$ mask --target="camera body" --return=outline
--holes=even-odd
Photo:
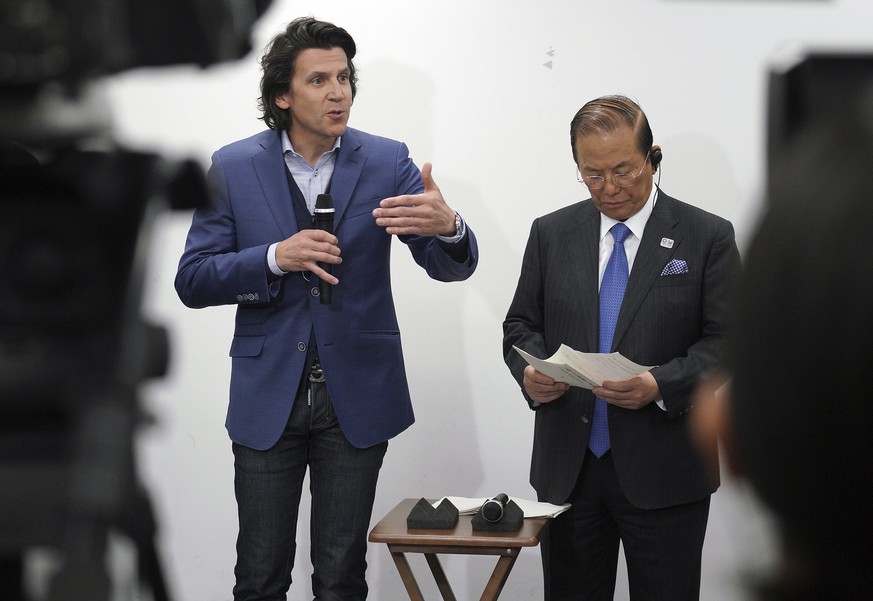
[[[190,209],[209,203],[204,171],[195,161],[169,161],[154,153],[124,149],[115,144],[105,111],[92,93],[101,77],[136,68],[191,64],[203,67],[240,58],[250,51],[249,30],[269,5],[269,0],[5,0],[0,6],[0,205],[5,213],[0,223],[0,370],[0,476],[5,492],[0,497],[0,581],[20,581],[27,548],[50,545],[61,552],[63,567],[49,588],[51,601],[109,598],[111,585],[104,569],[108,531],[118,530],[132,538],[139,553],[140,575],[147,580],[155,600],[167,599],[152,538],[155,527],[148,500],[136,476],[132,435],[145,418],[137,400],[141,381],[166,374],[170,340],[165,328],[142,319],[140,311],[147,245],[154,217],[163,209]]]

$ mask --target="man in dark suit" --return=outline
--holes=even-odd
[[[432,178],[429,163],[420,172],[409,157],[407,145],[346,127],[356,87],[353,38],[343,29],[311,18],[297,19],[273,39],[262,60],[261,107],[269,130],[216,151],[208,175],[214,206],[196,211],[175,281],[179,297],[190,307],[237,304],[227,425],[235,458],[235,488],[240,522],[234,599],[285,600],[294,561],[297,512],[305,473],[309,468],[312,499],[311,534],[314,596],[320,600],[365,600],[366,539],[378,475],[388,440],[413,424],[413,417],[390,281],[391,235],[396,234],[432,279],[461,281],[473,274],[478,258],[475,237],[455,211],[449,208]],[[329,192],[335,205],[334,234],[313,228],[312,212],[319,194]],[[332,303],[321,303],[319,279],[332,285]]]
[[[573,506],[552,523],[542,549],[547,600],[602,600],[613,599],[619,542],[624,547],[632,600],[686,601],[699,598],[701,555],[711,494],[718,486],[717,474],[708,473],[692,447],[687,430],[690,394],[701,377],[718,362],[722,350],[725,288],[740,263],[731,223],[665,195],[652,181],[663,155],[638,104],[620,95],[593,99],[580,110],[571,123],[571,145],[582,181],[593,197],[534,220],[517,288],[504,324],[504,357],[528,402],[536,412],[531,480],[540,500]],[[537,357],[550,357],[562,343],[582,352],[618,352],[639,364],[654,367],[627,381],[605,382],[592,390],[568,386],[533,369],[513,350],[514,345]],[[618,294],[613,303],[617,319],[608,325],[601,302]],[[620,273],[626,281],[615,291],[615,276]],[[614,254],[618,269],[609,265]]]

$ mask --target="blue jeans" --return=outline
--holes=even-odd
[[[324,383],[304,382],[300,388],[287,425],[279,441],[267,451],[257,451],[234,443],[235,469],[235,490],[238,507],[239,529],[237,544],[236,584],[233,591],[235,601],[285,601],[290,585],[296,550],[296,525],[305,472],[310,469],[312,590],[316,601],[365,600],[368,590],[365,579],[367,538],[378,476],[388,442],[364,449],[355,448],[347,441],[340,428]]]

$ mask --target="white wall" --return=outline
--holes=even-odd
[[[446,495],[489,496],[501,491],[524,498],[536,498],[527,481],[533,418],[501,359],[501,323],[512,296],[530,223],[535,217],[586,197],[575,178],[567,131],[571,117],[585,101],[606,93],[622,93],[639,100],[664,151],[661,185],[666,192],[734,221],[741,244],[749,235],[763,185],[767,67],[790,48],[867,48],[873,29],[873,9],[867,0],[804,1],[650,0],[442,1],[418,4],[352,0],[323,1],[278,1],[254,29],[258,49],[292,17],[310,14],[346,27],[358,41],[359,93],[352,113],[351,126],[407,141],[416,163],[434,162],[434,176],[449,203],[463,214],[479,237],[482,263],[468,282],[446,285],[428,280],[399,244],[394,257],[394,284],[417,423],[390,444],[377,495],[374,521],[401,499]],[[223,427],[229,375],[233,307],[186,310],[171,287],[191,215],[166,213],[154,233],[144,312],[172,330],[172,364],[169,376],[146,387],[143,403],[159,420],[142,435],[138,449],[142,472],[157,507],[162,555],[176,599],[208,601],[230,598],[236,529],[230,445]],[[192,68],[131,72],[113,79],[108,87],[119,141],[129,146],[160,152],[172,158],[193,156],[206,166],[214,148],[262,129],[255,106],[259,75],[254,53],[239,62],[202,71]],[[761,563],[768,555],[764,524],[747,492],[731,480],[715,495],[704,561],[703,599],[736,599],[730,583],[739,569]],[[540,598],[542,589],[538,549],[523,551],[501,599],[516,601]],[[406,595],[385,547],[371,545],[369,579],[373,600],[400,600]],[[478,598],[492,559],[448,557],[443,562],[460,598]],[[307,503],[301,508],[301,546],[290,599],[304,599],[308,593]],[[438,597],[423,561],[411,559],[428,598]],[[623,574],[616,598],[627,598]]]

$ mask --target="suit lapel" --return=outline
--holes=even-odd
[[[591,200],[580,205],[580,210],[574,219],[568,220],[569,230],[563,240],[576,240],[577,244],[568,244],[566,248],[569,254],[565,265],[570,267],[567,276],[574,279],[571,289],[577,291],[586,337],[584,350],[596,352],[598,345],[599,307],[598,275],[600,215]]]
[[[288,238],[298,231],[296,218],[294,214],[287,176],[287,168],[284,161],[280,137],[277,132],[271,130],[265,139],[261,141],[262,151],[252,157],[253,165],[265,197],[265,201],[272,213],[284,237]]]
[[[260,144],[263,150],[253,156],[252,161],[266,201],[283,235],[287,238],[298,231],[286,174],[287,168],[284,161],[280,137],[275,131],[270,133]],[[340,224],[361,174],[366,158],[361,150],[362,146],[359,138],[354,130],[348,128],[344,135],[332,178],[330,190],[336,211],[335,216],[336,227]]]
[[[343,136],[340,149],[332,178],[330,190],[335,205],[335,231],[342,222],[342,218],[351,201],[352,195],[358,182],[366,160],[365,154],[362,150],[362,144],[355,130],[349,128]]]
[[[679,220],[675,208],[675,200],[659,191],[659,197],[648,221],[631,272],[616,326],[612,348],[616,349],[653,284],[660,275],[662,269],[672,256],[681,243],[683,234],[679,227]],[[672,243],[661,244],[663,239],[672,240]]]

